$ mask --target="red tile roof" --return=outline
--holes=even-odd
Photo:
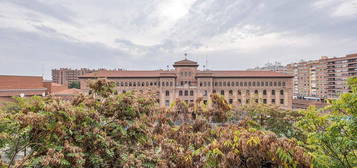
[[[185,59],[184,60],[178,61],[174,63],[174,67],[176,65],[198,65],[197,62],[191,60]]]
[[[61,91],[51,93],[51,95],[57,96],[64,95],[77,95],[81,93],[83,93],[83,91],[79,89],[72,88],[72,89],[61,90]]]
[[[115,71],[109,71],[101,70],[103,71],[99,71],[82,75],[79,77],[160,77],[160,74],[166,72],[162,70],[154,71],[127,71],[123,70]]]
[[[165,71],[161,70],[159,71],[99,71],[87,74],[80,76],[80,78],[91,77],[120,77],[127,78],[146,77],[167,77],[167,76],[171,77],[175,77],[175,71]],[[269,71],[199,71],[196,76],[199,77],[285,77],[289,78],[293,76],[282,73],[275,72]]]
[[[0,75],[0,90],[22,89],[45,89],[43,86],[43,78],[39,76],[16,76],[4,75]]]
[[[294,77],[292,76],[287,74],[275,72],[269,71],[209,71],[212,72],[214,77]]]

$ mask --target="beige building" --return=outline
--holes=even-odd
[[[105,78],[116,82],[118,92],[125,92],[134,90],[141,91],[150,91],[156,93],[159,97],[160,106],[168,106],[178,98],[187,102],[195,102],[196,98],[203,97],[204,103],[208,103],[210,98],[209,95],[215,93],[223,95],[230,104],[238,105],[254,102],[268,104],[274,104],[286,109],[291,109],[292,105],[292,76],[285,74],[275,72],[263,71],[215,71],[207,70],[203,71],[199,70],[197,62],[185,59],[174,63],[174,70],[140,71],[128,71],[124,70],[114,71],[99,71],[83,75],[79,77],[81,84],[81,89],[87,90],[88,80],[101,78]]]
[[[343,57],[334,58],[322,57],[318,60],[307,61],[296,63],[288,64],[286,67],[289,74],[294,76],[293,83],[293,90],[294,96],[299,97],[308,97],[331,98],[337,98],[340,94],[345,93],[349,91],[346,81],[349,77],[357,76],[357,54],[353,54]]]

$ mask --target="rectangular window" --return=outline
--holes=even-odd
[[[169,100],[165,100],[165,106],[168,107],[170,106],[170,101]]]
[[[187,96],[188,96],[188,90],[185,90],[184,95]]]
[[[240,98],[239,100],[238,98],[238,103],[241,104],[242,103]]]
[[[229,104],[233,104],[233,99],[229,99]]]
[[[263,104],[267,104],[267,99],[263,99]]]
[[[221,95],[225,96],[224,95],[224,90],[221,90]]]
[[[280,104],[284,104],[284,99],[280,99]]]
[[[284,95],[284,90],[280,90],[280,95]]]
[[[271,102],[272,104],[276,104],[275,99],[272,99]]]

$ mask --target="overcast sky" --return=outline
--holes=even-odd
[[[186,52],[189,58],[197,61],[201,64],[205,64],[205,58],[208,57],[208,68],[213,69],[244,69],[263,65],[268,62],[278,61],[285,64],[302,60],[318,59],[322,56],[342,56],[353,53],[357,53],[357,0],[104,0],[0,0],[0,74],[33,75],[43,75],[48,79],[51,74],[50,69],[62,67],[77,68],[85,67],[90,68],[159,69],[171,65],[173,61],[183,59]]]

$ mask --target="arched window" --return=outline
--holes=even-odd
[[[188,96],[188,90],[185,90],[184,94],[185,92],[185,94],[183,95]]]
[[[275,95],[275,90],[272,90],[272,95]]]
[[[256,90],[255,89],[254,94],[258,94],[258,90]]]
[[[233,95],[233,90],[229,90],[229,94],[232,95]]]
[[[167,89],[165,92],[166,97],[167,96],[171,95],[170,94],[170,93]]]
[[[267,91],[265,90],[263,90],[263,95],[267,95]]]
[[[183,91],[181,89],[179,92],[179,96],[183,96]]]
[[[192,89],[190,92],[190,96],[193,96],[194,95],[194,91]]]

